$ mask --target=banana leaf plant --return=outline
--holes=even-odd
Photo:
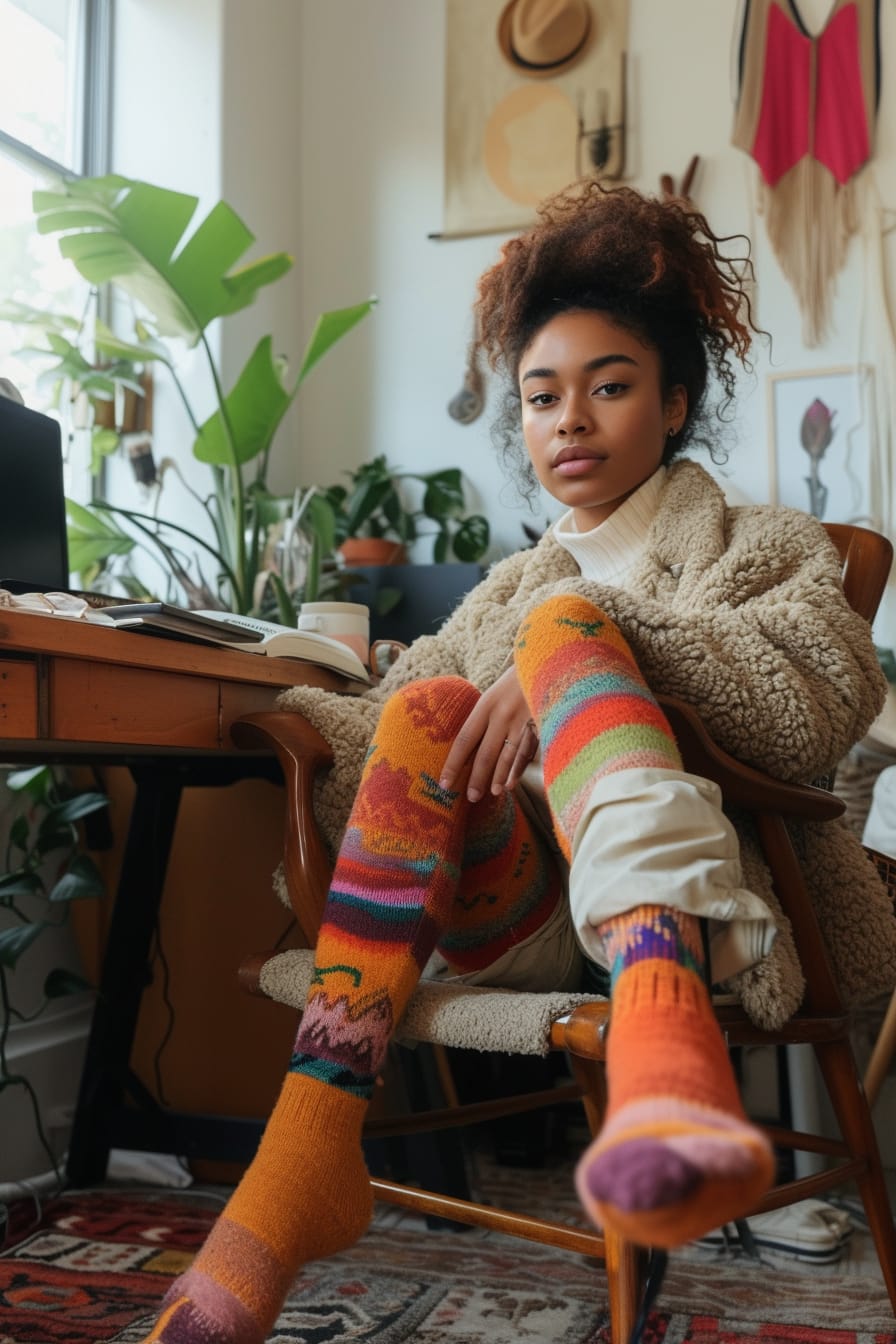
[[[153,511],[141,512],[98,498],[88,507],[68,504],[71,566],[89,582],[112,556],[128,555],[140,544],[156,551],[190,606],[218,607],[245,613],[257,600],[266,537],[273,522],[287,517],[292,501],[272,495],[266,483],[271,446],[277,430],[306,376],[327,351],[370,312],[375,299],[320,315],[295,374],[275,355],[271,336],[261,337],[232,386],[225,389],[208,337],[209,325],[249,306],[262,288],[279,280],[292,268],[292,257],[281,251],[237,267],[255,237],[229,205],[220,201],[196,227],[192,226],[198,198],[132,179],[110,176],[66,180],[55,189],[35,191],[33,201],[39,233],[59,235],[60,251],[92,286],[114,285],[132,300],[136,314],[132,340],[98,324],[95,335],[96,355],[112,367],[164,366],[176,389],[189,424],[193,456],[211,470],[211,489],[198,498],[209,524],[206,536],[160,514],[158,496]],[[178,372],[177,349],[171,341],[202,347],[216,406],[210,417],[198,420]],[[325,534],[333,518],[322,495],[306,515],[306,528],[318,521]],[[282,617],[291,595],[277,591]]]

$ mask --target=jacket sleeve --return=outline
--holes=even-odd
[[[818,521],[796,511],[768,509],[766,523],[756,527],[757,509],[738,540],[736,523],[731,542],[718,561],[691,577],[686,563],[677,590],[648,596],[578,579],[562,579],[551,591],[576,591],[588,596],[620,626],[652,690],[677,695],[697,707],[712,738],[736,757],[785,780],[808,780],[831,771],[879,713],[886,691],[867,622],[850,609],[842,590],[839,557]]]

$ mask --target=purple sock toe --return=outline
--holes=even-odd
[[[583,1171],[585,1189],[595,1198],[629,1213],[653,1209],[677,1202],[691,1193],[703,1180],[702,1171],[681,1155],[657,1140],[644,1138],[628,1141],[597,1156]]]

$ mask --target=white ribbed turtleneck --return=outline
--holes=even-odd
[[[558,543],[572,555],[586,579],[622,586],[625,578],[635,567],[640,557],[649,529],[657,510],[659,498],[666,475],[666,468],[662,465],[602,523],[587,533],[576,531],[572,510],[567,511],[554,525],[554,536]]]

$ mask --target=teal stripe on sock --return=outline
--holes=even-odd
[[[579,679],[566,690],[541,714],[541,737],[548,744],[571,718],[580,713],[589,705],[608,695],[624,694],[634,696],[653,705],[654,697],[647,687],[626,675],[611,673],[598,673]]]

